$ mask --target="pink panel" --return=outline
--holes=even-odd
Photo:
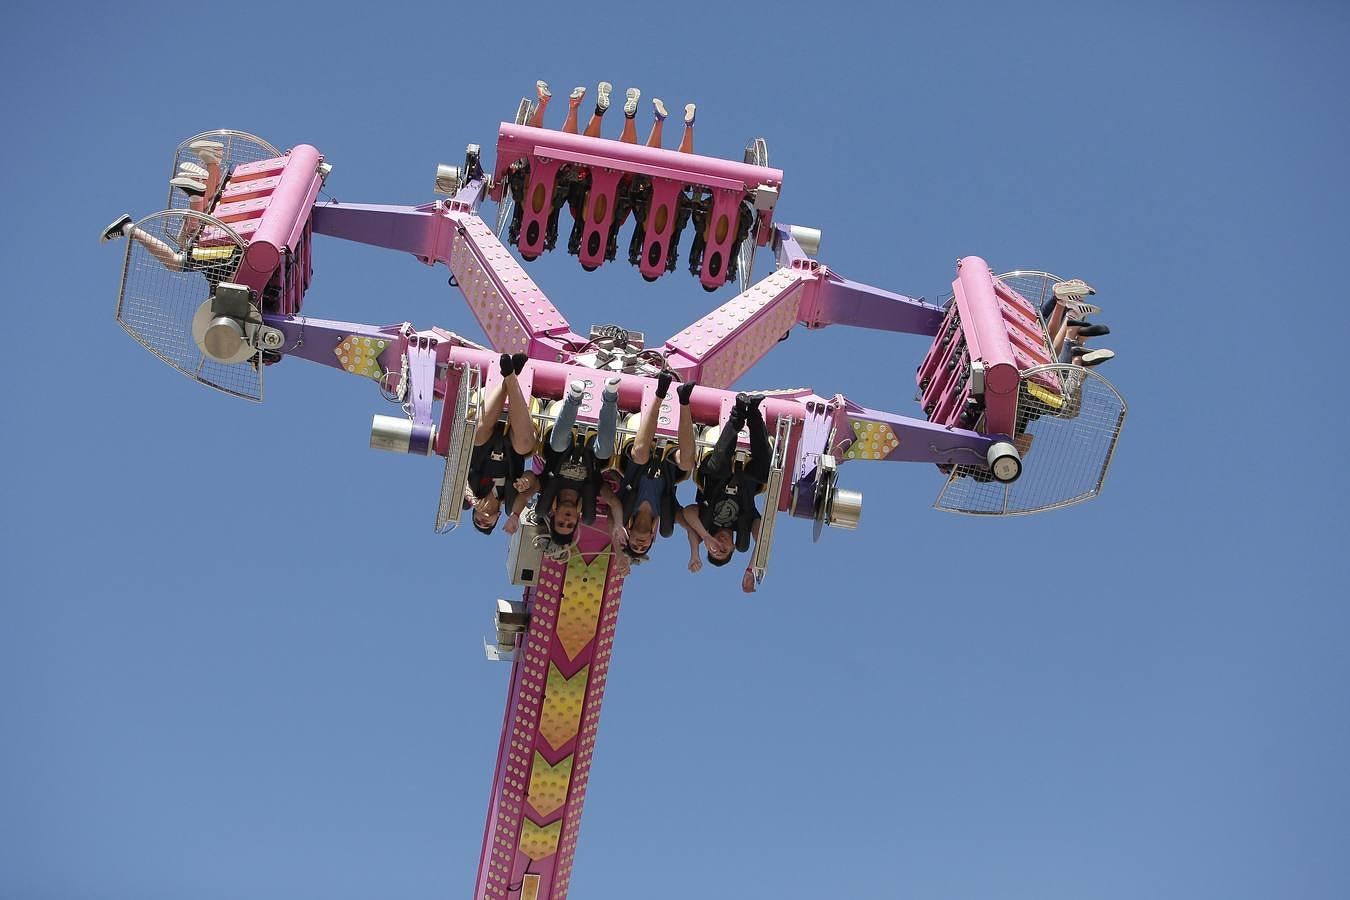
[[[232,179],[227,185],[221,196],[221,204],[233,203],[258,197],[266,196],[273,192],[280,182],[280,176],[269,176],[239,182]]]
[[[243,181],[280,174],[287,164],[287,157],[283,156],[234,166],[229,175],[231,181]]]
[[[608,237],[614,212],[618,185],[624,173],[618,170],[606,167],[592,167],[591,172],[591,185],[585,209],[585,220],[579,256],[582,265],[591,271],[604,263]]]
[[[706,288],[715,289],[725,283],[731,258],[731,250],[736,236],[741,202],[744,198],[744,193],[724,190],[713,190],[713,203],[706,226],[705,245],[700,281]]]
[[[652,191],[645,231],[645,242],[639,268],[644,277],[653,280],[665,273],[670,241],[678,209],[678,202],[683,190],[683,183],[660,179],[652,179]]]
[[[551,213],[555,186],[561,164],[559,160],[534,159],[532,163],[530,174],[522,200],[523,210],[520,232],[517,245],[521,253],[527,260],[536,258],[543,252],[546,239],[547,225]]]

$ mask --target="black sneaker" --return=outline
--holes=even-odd
[[[511,355],[506,353],[502,353],[499,360],[500,370],[503,378],[514,374],[512,359]]]
[[[664,370],[658,375],[655,396],[661,399],[666,398],[670,384],[672,383],[672,373],[668,370]]]
[[[103,231],[100,237],[100,242],[107,242],[123,236],[123,229],[128,225],[132,224],[133,220],[129,215],[124,214],[120,216]]]
[[[530,358],[526,353],[517,353],[511,356],[511,363],[513,371],[516,375],[522,373],[525,366],[528,362]]]
[[[681,405],[688,405],[693,391],[697,385],[696,382],[690,381],[681,384],[677,389],[677,394]]]
[[[1110,330],[1108,326],[1101,324],[1092,324],[1078,328],[1078,337],[1096,337],[1110,334]]]

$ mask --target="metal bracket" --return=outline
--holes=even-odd
[[[457,394],[454,421],[462,424],[455,428],[447,454],[435,524],[435,533],[442,534],[457,528],[460,522],[463,504],[462,498],[474,442],[468,437],[476,430],[480,413],[477,400],[481,381],[481,371],[475,366],[466,366],[461,375]]]
[[[771,553],[789,437],[795,420],[787,416],[780,416],[777,421],[771,466],[765,493],[765,507],[760,526],[760,535],[752,555],[750,566],[757,584],[761,583],[767,571],[767,561]]]

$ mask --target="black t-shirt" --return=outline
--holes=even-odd
[[[747,531],[760,516],[755,504],[755,496],[761,484],[756,480],[738,471],[730,477],[713,484],[706,484],[705,489],[698,492],[696,500],[701,522],[710,533],[724,528],[728,528],[736,532]]]
[[[492,435],[486,443],[473,449],[466,480],[469,488],[476,497],[481,499],[494,491],[503,504],[508,503],[515,497],[514,481],[524,473],[526,457],[515,452],[507,436],[505,426],[498,422]]]

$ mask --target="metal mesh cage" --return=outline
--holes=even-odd
[[[1058,364],[1035,367],[1024,372],[1017,411],[1017,432],[1013,442],[1024,458],[1021,478],[1010,484],[995,482],[986,466],[955,465],[934,506],[940,510],[979,515],[1018,515],[1050,510],[1090,499],[1100,493],[1126,416],[1127,406],[1115,388],[1095,371],[1074,365]]]
[[[221,179],[225,178],[235,166],[283,156],[283,152],[266,141],[249,133],[225,129],[220,129],[195,135],[185,140],[176,148],[169,178],[184,174],[180,167],[186,164],[190,167],[206,168],[198,154],[189,148],[191,144],[201,141],[212,141],[222,145],[220,164]],[[166,209],[188,209],[189,197],[182,191],[170,186]]]
[[[237,364],[223,364],[201,353],[193,334],[193,320],[220,282],[234,278],[245,244],[232,229],[211,217],[189,210],[164,210],[137,222],[129,238],[116,311],[117,322],[154,355],[189,377],[231,395],[262,401],[262,362],[258,355]]]

